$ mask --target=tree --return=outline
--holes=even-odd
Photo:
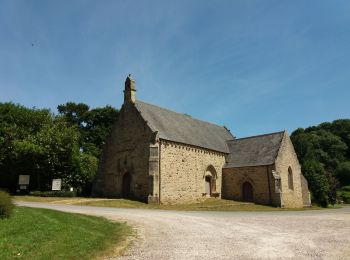
[[[325,122],[317,126],[312,126],[305,129],[300,128],[294,131],[291,136],[292,141],[299,160],[302,165],[310,165],[306,162],[311,161],[319,163],[326,171],[325,175],[329,186],[328,199],[331,204],[335,203],[336,196],[336,192],[339,182],[342,186],[350,184],[349,177],[350,166],[346,163],[350,161],[350,120],[344,119],[329,122]]]
[[[24,160],[18,160],[16,153],[17,146],[19,141],[23,140],[29,136],[33,135],[45,125],[51,122],[52,118],[52,114],[49,110],[45,109],[26,108],[20,105],[9,103],[0,103],[0,187],[12,191],[16,189],[19,174],[25,174],[32,173],[28,169],[32,170],[29,166],[32,162],[30,157]],[[26,145],[28,150],[32,150],[39,149],[36,147],[30,147],[30,144],[22,144]]]
[[[90,110],[88,105],[81,103],[77,104],[72,102],[68,102],[58,106],[59,115],[64,117],[69,124],[74,125],[78,127],[81,135],[80,146],[83,151],[93,155],[99,158],[101,151],[106,139],[110,132],[113,124],[116,120],[120,112],[114,108],[110,106],[99,108],[92,109]]]
[[[79,187],[79,193],[83,195],[90,195],[92,186],[92,183],[98,167],[98,158],[92,155],[80,152],[74,155],[75,170],[66,176],[67,183],[68,183],[73,187]]]
[[[350,159],[349,147],[350,141],[350,120],[336,120],[331,123],[326,122],[321,124],[318,126],[313,126],[305,129],[299,128],[292,133],[291,138],[300,162],[302,163],[306,160],[315,160],[323,163],[326,169],[334,172],[340,163]]]
[[[83,138],[84,147],[87,151],[91,150],[91,146],[94,145],[98,150],[98,154],[92,153],[98,157],[100,156],[100,153],[104,145],[107,138],[111,131],[113,123],[115,122],[119,114],[118,110],[110,106],[107,106],[102,108],[96,108],[89,111],[84,115],[84,121],[86,124],[82,132]]]
[[[302,167],[302,171],[309,184],[309,188],[311,192],[313,200],[314,201],[319,205],[323,207],[327,207],[329,202],[328,199],[330,198],[328,197],[329,191],[329,184],[323,166],[319,162],[312,160],[307,160],[303,163]]]
[[[17,189],[18,175],[23,174],[28,174],[31,176],[30,185],[30,189],[46,190],[51,188],[51,182],[53,178],[62,178],[66,187],[70,186],[77,187],[85,185],[85,181],[81,181],[73,182],[68,176],[74,173],[77,179],[86,179],[91,182],[91,176],[87,177],[87,172],[91,173],[96,171],[96,158],[89,159],[95,163],[89,164],[85,162],[87,156],[80,156],[79,147],[80,133],[78,127],[67,122],[67,118],[59,117],[54,116],[48,109],[31,109],[10,103],[0,103],[0,183],[1,187],[13,191]],[[87,165],[92,168],[86,169]]]
[[[350,120],[348,119],[341,119],[333,121],[330,127],[330,131],[335,135],[339,136],[342,140],[343,142],[347,144],[348,149],[347,150],[347,160],[350,160]]]
[[[90,193],[93,178],[96,173],[99,159],[102,149],[115,121],[119,115],[119,111],[110,106],[99,108],[90,109],[88,105],[81,103],[68,102],[65,104],[59,105],[58,108],[59,116],[63,118],[69,124],[76,127],[79,130],[80,136],[78,141],[79,145],[79,153],[75,153],[75,171],[66,177],[69,183],[75,187],[79,186],[82,193],[86,195]]]
[[[350,161],[347,161],[340,164],[336,171],[336,175],[341,185],[341,186],[345,186],[350,185]]]
[[[57,110],[58,108],[59,115],[64,116],[65,119],[69,124],[78,126],[79,127],[84,127],[84,116],[87,111],[89,111],[89,106],[83,103],[66,102],[68,103],[64,104],[58,105]]]
[[[328,196],[328,200],[329,204],[333,205],[334,206],[336,204],[337,200],[337,191],[338,181],[335,176],[331,173],[327,171],[325,173],[329,186]]]

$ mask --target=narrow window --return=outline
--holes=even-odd
[[[121,160],[119,157],[118,162],[117,168],[118,166],[118,171],[122,170],[121,169]]]
[[[288,170],[288,188],[292,190],[294,189],[293,184],[293,173],[291,167],[289,167]]]
[[[124,165],[127,165],[127,156],[125,154],[124,161]]]

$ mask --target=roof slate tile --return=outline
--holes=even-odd
[[[226,160],[227,161],[223,168],[245,167],[249,166],[270,165],[274,163],[276,159],[285,131],[249,137],[232,140],[227,142],[230,152]]]
[[[158,138],[196,146],[208,149],[225,153],[229,153],[229,150],[226,141],[235,139],[226,128],[210,123],[192,118],[193,117],[175,112],[136,100],[135,105],[136,108],[152,130],[158,132]]]

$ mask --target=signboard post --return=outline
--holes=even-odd
[[[19,191],[22,192],[20,191],[28,192],[28,190],[30,179],[30,175],[19,175],[18,183],[19,187]]]
[[[53,179],[52,182],[52,191],[59,191],[61,190],[61,186],[62,182],[61,179]]]

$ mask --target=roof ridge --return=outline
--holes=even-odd
[[[163,110],[177,114],[182,116],[187,117],[190,119],[194,120],[208,124],[214,125],[214,126],[218,127],[223,128],[229,133],[232,135],[228,128],[224,127],[226,126],[221,126],[217,124],[210,122],[195,118],[190,115],[189,115],[182,113],[177,112],[169,109],[165,108],[152,104],[142,101],[138,100],[137,99],[136,103],[144,103],[144,104],[152,106]]]
[[[276,152],[275,159],[275,161],[278,156],[281,149],[282,143],[285,137],[283,136],[280,141],[279,144],[278,148]],[[287,132],[285,131],[287,130],[283,131],[283,133]]]
[[[282,130],[284,131],[281,131],[270,133],[257,135],[240,138],[237,138],[233,140],[229,140],[226,142],[236,141],[248,139],[254,138],[267,136],[272,135],[281,134],[285,132],[287,130]]]

